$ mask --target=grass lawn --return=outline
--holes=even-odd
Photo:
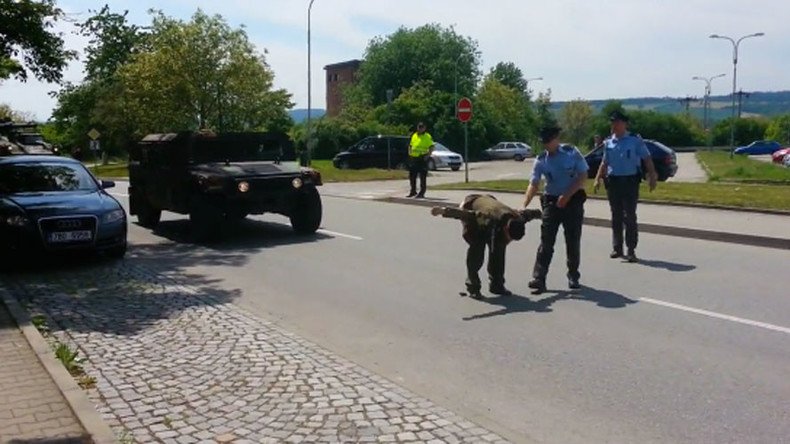
[[[790,169],[779,165],[757,160],[741,155],[735,155],[731,160],[728,152],[714,151],[699,151],[695,154],[700,163],[706,167],[710,174],[709,181],[747,182],[780,183],[790,185]]]
[[[729,183],[697,183],[659,182],[658,186],[652,193],[647,191],[647,186],[643,182],[639,200],[649,202],[690,203],[745,208],[790,211],[790,185],[741,184]],[[523,193],[529,184],[527,180],[504,180],[497,181],[461,183],[432,186],[436,189],[448,189],[494,191],[513,191]],[[593,181],[589,180],[587,184],[587,191],[589,196],[596,197],[592,192]],[[601,189],[597,196],[605,198],[605,190]]]
[[[388,180],[404,180],[408,178],[408,172],[401,170],[367,169],[351,170],[340,170],[335,168],[330,160],[313,160],[312,167],[320,172],[324,182],[352,182],[365,181]],[[96,176],[103,177],[128,177],[127,163],[116,163],[118,164],[99,165],[89,168]]]

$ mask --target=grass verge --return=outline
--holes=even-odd
[[[731,159],[728,152],[712,151],[698,151],[696,155],[699,162],[707,169],[710,181],[746,182],[790,185],[790,169],[773,163],[757,160],[741,155],[736,155]]]
[[[660,182],[653,192],[648,191],[647,186],[643,183],[640,192],[640,201],[691,204],[698,204],[750,209],[790,211],[790,185],[775,185],[736,183],[698,183]],[[524,193],[529,183],[525,180],[504,180],[498,181],[460,183],[431,186],[435,189],[495,191],[516,192]],[[595,197],[592,191],[592,181],[588,181],[587,186],[588,195]],[[597,196],[605,198],[605,193],[602,189]]]
[[[124,178],[128,177],[128,165],[125,163],[116,163],[118,164],[97,165],[89,168],[94,175],[98,177],[113,177]]]

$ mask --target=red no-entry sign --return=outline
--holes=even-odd
[[[462,122],[467,122],[471,119],[473,114],[472,109],[472,103],[469,98],[463,97],[458,101],[457,106],[457,118]]]

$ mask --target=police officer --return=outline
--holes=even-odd
[[[524,206],[527,207],[539,191],[541,178],[545,177],[546,185],[545,193],[541,197],[542,214],[541,239],[533,271],[533,278],[528,285],[533,290],[532,294],[539,294],[546,291],[546,278],[554,251],[554,247],[559,226],[563,225],[567,256],[567,272],[568,284],[571,289],[579,289],[580,244],[586,194],[583,188],[587,175],[588,166],[583,156],[575,147],[567,145],[561,146],[559,140],[560,128],[555,125],[550,125],[541,129],[540,136],[546,150],[535,161],[530,184],[526,190]]]
[[[540,210],[529,210],[517,211],[500,202],[491,195],[470,194],[466,197],[459,208],[435,207],[431,210],[432,214],[461,220],[463,225],[463,237],[468,245],[466,261],[467,271],[466,287],[469,295],[474,298],[481,298],[481,284],[478,273],[483,264],[486,245],[489,251],[488,259],[489,291],[493,294],[507,296],[513,294],[504,285],[505,258],[506,246],[513,240],[520,240],[525,235],[525,222],[541,217]]]
[[[638,243],[638,228],[636,210],[639,193],[639,186],[642,178],[641,167],[644,162],[648,172],[647,176],[650,192],[655,188],[657,176],[650,152],[641,138],[627,132],[628,116],[617,110],[610,115],[612,135],[604,141],[604,155],[596,176],[594,190],[597,191],[604,180],[611,212],[612,241],[613,249],[609,257],[618,258],[623,256],[623,228],[625,224],[625,242],[627,249],[627,261],[633,263],[638,261],[635,251]]]
[[[409,170],[410,192],[407,197],[411,197],[424,198],[426,190],[426,183],[428,168],[428,160],[435,144],[430,134],[426,131],[426,127],[423,122],[419,122],[417,126],[417,131],[412,134],[408,150],[409,160]],[[416,192],[416,179],[419,174],[420,180],[420,193]]]

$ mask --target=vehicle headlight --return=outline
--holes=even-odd
[[[245,193],[249,191],[250,186],[248,182],[247,181],[243,181],[238,183],[238,189],[241,193]]]
[[[301,188],[303,184],[303,182],[301,178],[294,178],[292,182],[293,187],[297,189]]]
[[[30,222],[29,221],[25,216],[20,215],[16,215],[5,218],[5,222],[9,225],[12,226],[21,227],[26,225]]]
[[[104,215],[102,219],[102,223],[112,223],[124,219],[125,213],[123,209],[119,209],[108,212]]]

